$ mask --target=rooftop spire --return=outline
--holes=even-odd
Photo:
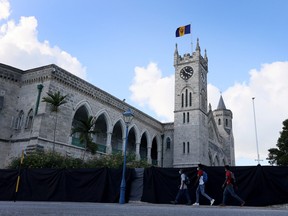
[[[208,61],[207,52],[206,48],[205,50],[204,58],[207,62]]]
[[[224,101],[222,97],[222,93],[220,96],[220,99],[218,105],[217,110],[226,110],[226,107]]]
[[[200,51],[199,52],[201,51],[199,43],[199,38],[197,38],[197,40],[196,51]]]
[[[176,44],[174,54],[174,55],[178,55],[178,46],[176,42]]]

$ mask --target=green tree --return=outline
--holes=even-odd
[[[75,125],[72,129],[72,135],[76,133],[79,134],[80,142],[84,147],[83,162],[85,158],[85,153],[88,151],[92,153],[90,154],[95,154],[97,150],[97,145],[93,142],[91,134],[96,134],[96,132],[97,131],[93,130],[94,123],[93,118],[92,116],[78,120],[76,120],[76,124]]]
[[[47,92],[47,94],[48,96],[42,98],[42,102],[46,102],[47,103],[50,105],[50,111],[55,113],[55,122],[54,129],[53,144],[53,148],[52,153],[54,153],[55,149],[55,145],[56,131],[57,127],[58,113],[60,109],[59,107],[64,104],[67,103],[66,99],[67,95],[61,95],[60,91],[58,91],[53,93],[51,92]]]
[[[280,133],[280,138],[279,136],[276,146],[279,148],[271,148],[268,150],[269,152],[267,160],[268,160],[271,165],[273,165],[288,166],[288,119],[286,119],[283,123],[282,131]]]

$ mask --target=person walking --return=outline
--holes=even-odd
[[[214,205],[212,204],[216,201],[215,200],[205,193],[205,185],[207,177],[207,173],[206,174],[203,170],[203,166],[202,164],[198,164],[197,173],[197,181],[196,179],[195,185],[198,184],[196,191],[196,202],[192,205],[197,206],[199,205],[199,199],[200,193],[206,198],[210,201],[210,205]],[[206,179],[203,178],[205,177]],[[204,176],[205,174],[206,176]]]
[[[186,175],[183,170],[184,169],[180,169],[179,171],[181,183],[179,188],[178,192],[174,201],[171,201],[172,204],[178,204],[181,197],[184,195],[186,196],[187,202],[187,203],[185,204],[190,205],[192,204],[188,189],[186,182],[185,184],[186,179]]]
[[[224,206],[226,205],[227,197],[229,194],[240,202],[241,206],[244,206],[245,202],[245,201],[240,198],[235,192],[234,189],[234,185],[232,184],[235,184],[234,178],[235,178],[233,173],[230,170],[230,166],[228,165],[226,165],[224,166],[225,170],[225,181],[222,186],[222,188],[224,188],[222,204],[221,202],[220,206]]]

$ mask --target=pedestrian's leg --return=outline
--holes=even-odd
[[[223,193],[223,198],[221,206],[222,205],[226,205],[227,197],[228,193],[229,193],[227,189],[227,186],[226,186]]]
[[[200,204],[199,203],[199,195],[200,191],[200,187],[199,184],[196,190],[196,203]]]
[[[199,185],[200,187],[201,194],[211,202],[212,198],[205,193],[205,185],[203,184],[204,185]]]
[[[230,185],[228,189],[230,194],[231,194],[231,196],[237,199],[241,204],[242,205],[244,205],[244,201],[236,194],[234,190],[233,185]]]
[[[177,195],[175,199],[175,200],[176,205],[178,203],[180,198],[182,195],[182,191],[183,190],[179,189]]]
[[[189,191],[190,190],[186,189],[184,191],[187,201],[187,205],[191,205],[191,198],[189,192]]]

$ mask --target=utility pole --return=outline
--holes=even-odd
[[[252,97],[253,108],[254,118],[255,133],[256,141],[257,153],[257,157],[258,165],[260,165],[260,158],[258,144],[257,132],[256,119],[255,108],[254,103],[255,97]]]

